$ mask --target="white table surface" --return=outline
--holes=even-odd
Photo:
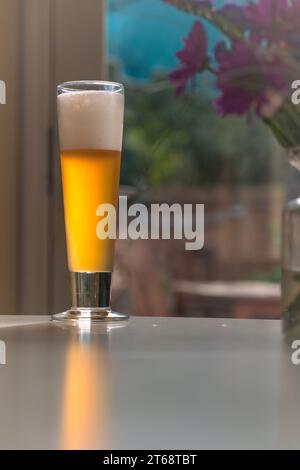
[[[135,449],[300,448],[300,366],[292,365],[290,345],[282,340],[280,321],[164,318],[133,318],[122,328],[101,328],[93,330],[54,326],[47,317],[0,317],[0,339],[6,343],[7,365],[0,365],[0,449]]]

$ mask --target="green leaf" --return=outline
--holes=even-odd
[[[290,304],[287,309],[290,312],[296,312],[300,311],[300,294],[298,294],[295,298]]]
[[[300,114],[296,111],[294,106],[290,102],[288,97],[284,102],[280,109],[276,112],[272,118],[265,118],[264,121],[271,129],[273,133],[278,141],[284,148],[288,149],[294,147],[298,147],[300,144]]]
[[[276,139],[281,146],[286,149],[293,147],[293,144],[291,140],[289,140],[281,128],[281,126],[274,120],[265,118],[263,120],[268,127],[270,128]]]
[[[300,273],[295,273],[293,276],[293,280],[297,282],[300,282]]]
[[[198,0],[163,0],[167,3],[179,9],[195,16],[199,16],[206,20],[218,28],[223,34],[232,39],[243,39],[244,35],[244,29],[242,25],[239,25],[232,21],[230,17],[220,13],[208,4],[206,3],[201,4]]]

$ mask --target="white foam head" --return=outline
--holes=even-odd
[[[122,94],[110,91],[91,91],[77,91],[65,93],[58,96],[58,113],[60,144],[61,150],[95,149],[120,151],[122,146],[124,107],[124,97]]]

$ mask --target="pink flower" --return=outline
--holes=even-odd
[[[205,32],[202,24],[198,21],[196,21],[193,26],[192,30],[188,36],[184,39],[185,47],[176,54],[176,57],[181,61],[181,66],[170,74],[170,79],[176,86],[176,94],[180,95],[184,90],[188,84],[189,80],[193,79],[196,75],[196,74],[204,69],[208,62],[207,55],[207,41]]]
[[[270,41],[279,43],[284,42],[294,42],[295,38],[299,37],[300,17],[300,10],[299,1],[291,2],[288,0],[260,0],[256,2],[251,1],[249,5],[245,7],[245,14],[250,24],[251,34],[262,40],[266,39]]]
[[[285,90],[287,83],[284,73],[284,66],[276,60],[269,51],[262,49],[257,50],[250,47],[242,41],[233,41],[230,48],[229,48],[222,42],[217,45],[215,52],[216,59],[218,63],[217,76],[217,85],[221,92],[221,96],[214,102],[220,115],[235,114],[248,114],[251,110],[255,111],[258,115],[263,115],[265,110],[269,110],[267,105],[270,95],[269,90],[277,91],[279,95]]]

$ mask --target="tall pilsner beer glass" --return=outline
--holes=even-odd
[[[111,204],[117,211],[124,111],[124,90],[122,85],[110,82],[85,81],[87,82],[68,82],[58,86],[58,117],[65,218],[68,258],[69,269],[71,274],[72,306],[69,311],[54,315],[53,319],[59,321],[107,321],[128,319],[127,315],[114,312],[110,309],[110,292],[115,240],[111,239],[99,238],[97,234],[97,225],[99,221],[98,209],[101,204]]]

